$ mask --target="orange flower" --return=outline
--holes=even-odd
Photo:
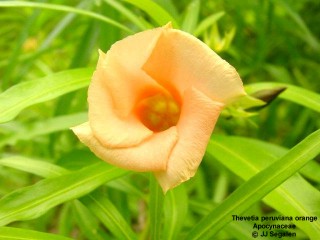
[[[100,57],[88,91],[89,115],[89,121],[72,129],[82,142],[88,146],[96,155],[107,162],[120,167],[136,171],[150,171],[154,173],[164,192],[187,180],[194,175],[204,155],[209,139],[222,108],[228,103],[234,99],[245,94],[241,80],[235,69],[222,59],[201,41],[191,35],[179,30],[172,29],[171,23],[166,26],[142,32],[126,38],[114,44],[106,54],[100,52]]]

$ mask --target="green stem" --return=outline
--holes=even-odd
[[[151,173],[150,175],[150,195],[149,206],[150,234],[150,239],[154,240],[158,240],[162,239],[160,237],[162,225],[162,216],[164,199],[164,195],[161,188],[155,178]]]

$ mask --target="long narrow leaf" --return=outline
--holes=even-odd
[[[67,237],[61,236],[54,234],[45,233],[36,231],[23,229],[10,227],[0,227],[0,239],[7,240],[45,240],[72,240],[72,239]]]
[[[221,18],[225,15],[225,14],[226,13],[221,11],[213,14],[202,20],[198,25],[196,29],[195,29],[193,34],[196,36],[198,36],[200,35],[215,23]]]
[[[207,239],[215,234],[226,224],[232,220],[231,215],[239,215],[253,204],[261,199],[278,186],[302,167],[310,160],[319,154],[320,150],[320,129],[310,135],[290,150],[287,154],[253,177],[241,186],[229,196],[226,200],[210,213],[192,229],[187,238],[188,239]],[[309,233],[313,239],[320,235],[320,228],[315,224],[314,231]]]
[[[116,236],[120,239],[125,239],[132,240],[137,238],[133,232],[114,205],[107,199],[98,191],[94,192],[96,193],[89,194],[81,199],[81,202],[84,203],[87,208],[98,217],[105,226]],[[49,177],[60,176],[69,172],[63,168],[47,162],[37,160],[33,160],[28,158],[22,157],[10,157],[5,159],[0,160],[0,165],[10,167],[27,172],[35,174],[39,176],[45,177]],[[91,213],[86,213],[87,209],[83,209],[80,202],[75,202],[74,206],[79,219],[79,223],[89,237],[98,239],[102,235],[92,231],[95,225],[91,222],[86,222],[86,218],[83,216]]]
[[[162,191],[158,183],[155,179],[153,175],[150,175],[150,193],[149,208],[150,228],[150,233],[151,239],[158,240],[163,239],[161,238],[161,234],[162,220],[161,222],[162,217],[164,198],[164,196]]]
[[[28,158],[20,156],[11,156],[13,157],[8,157],[0,160],[0,165],[13,168],[19,170],[26,172],[32,173],[45,178],[55,177],[68,173],[68,171],[63,168],[53,164],[45,161],[35,160]]]
[[[7,145],[11,145],[15,144],[19,140],[29,140],[35,137],[52,133],[69,129],[69,128],[77,125],[86,121],[87,121],[87,113],[77,113],[63,116],[53,117],[46,120],[41,121],[30,124],[25,124],[25,126],[6,137],[0,140],[0,147]]]
[[[178,24],[174,18],[165,10],[156,3],[150,0],[121,0],[136,6],[145,12],[152,18],[161,26],[167,24],[168,22],[172,22],[174,27],[175,27],[179,28]]]
[[[144,23],[137,15],[127,8],[122,5],[122,4],[115,0],[104,0],[105,2],[117,10],[123,15],[125,16],[141,30],[146,30],[147,28],[147,27]]]
[[[69,13],[74,13],[82,15],[96,19],[107,23],[117,27],[128,32],[132,32],[132,31],[123,25],[109,18],[99,14],[85,10],[68,6],[46,3],[35,2],[15,1],[3,1],[1,2],[0,3],[0,7],[27,7],[45,9],[53,10],[57,11],[61,11]]]
[[[198,0],[193,0],[188,6],[186,10],[186,14],[185,15],[184,20],[181,27],[184,31],[191,33],[193,32],[197,25],[198,20],[199,16],[200,8],[200,1]]]
[[[82,203],[98,217],[101,221],[109,230],[115,236],[119,239],[135,240],[137,237],[128,224],[117,209],[108,198],[105,197],[101,192],[97,190],[91,194],[80,199]]]
[[[53,99],[57,97],[72,91],[88,86],[93,70],[90,68],[86,68],[84,69],[68,70],[51,75],[41,79],[24,82],[16,85],[10,88],[4,92],[0,94],[0,123],[12,120],[15,117],[19,114],[19,112],[25,108],[38,103]]]
[[[87,240],[102,240],[107,239],[108,236],[104,233],[100,227],[99,222],[92,213],[88,210],[87,206],[83,205],[80,201],[76,200],[73,203],[74,210],[76,218],[76,220],[80,228],[82,233],[89,239]]]
[[[248,180],[249,179],[260,171],[269,166],[271,163],[284,156],[288,151],[278,146],[257,140],[238,137],[214,136],[215,141],[211,141],[208,148],[208,152],[214,156],[218,161],[244,180]],[[298,174],[295,175],[286,180],[283,184],[266,196],[263,200],[264,202],[284,215],[289,216],[309,216],[318,215],[317,202],[320,202],[320,192],[316,189]],[[309,223],[304,221],[300,221],[295,224],[306,232],[310,232],[311,233],[320,228],[320,223]],[[248,151],[248,146],[250,146],[250,151]],[[313,163],[310,160],[308,164]],[[299,188],[295,187],[299,184]]]
[[[165,197],[164,206],[164,222],[163,239],[169,240],[173,240],[178,239],[178,235],[183,225],[184,225],[188,210],[188,199],[186,190],[185,185],[181,185],[173,189],[168,192]]]
[[[0,201],[0,225],[2,226],[14,221],[33,219],[41,215],[53,207],[64,202],[83,196],[106,182],[124,175],[128,172],[102,162],[74,172],[57,177],[43,180],[34,185],[20,189],[5,196]]]

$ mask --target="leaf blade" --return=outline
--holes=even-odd
[[[179,239],[178,235],[183,225],[187,215],[188,209],[188,199],[186,190],[185,185],[181,185],[169,191],[165,197],[164,204],[164,211],[165,217],[163,235],[163,239],[170,240]]]
[[[20,156],[14,156],[10,157],[4,158],[0,160],[0,165],[13,168],[19,170],[27,172],[32,173],[39,176],[48,178],[53,177],[59,176],[67,173],[68,171],[63,168],[53,164],[45,161],[35,160],[28,158]]]
[[[74,13],[82,15],[96,19],[105,22],[121,29],[125,31],[130,33],[132,31],[125,26],[109,18],[99,14],[78,8],[70,7],[70,6],[54,4],[46,3],[33,2],[15,1],[3,1],[5,2],[0,2],[0,7],[27,7],[45,9],[59,11],[70,13]]]
[[[164,199],[164,195],[160,186],[153,175],[150,174],[150,189],[149,210],[150,231],[150,233],[151,239],[158,240],[162,239],[161,236],[161,228],[162,224],[161,224],[163,208]]]
[[[166,24],[171,21],[173,23],[174,27],[179,27],[178,23],[176,21],[173,16],[172,17],[169,13],[156,3],[150,0],[121,0],[127,2],[139,8],[144,11],[152,18],[161,26],[165,25]]]
[[[97,218],[99,218],[102,223],[110,230],[117,239],[122,239],[133,240],[138,239],[136,235],[129,226],[125,219],[123,217],[111,201],[107,198],[98,190],[97,190],[91,194],[80,199],[80,200],[91,212],[95,214]]]
[[[302,141],[293,148],[284,156],[254,176],[235,191],[221,204],[195,226],[191,231],[187,237],[187,239],[207,239],[216,233],[227,223],[231,221],[230,215],[235,214],[240,215],[245,210],[270,192],[297,171],[311,159],[315,157],[320,151],[320,130],[317,130]],[[320,234],[320,228],[311,234],[314,238]]]
[[[53,99],[66,93],[77,90],[84,87],[88,86],[92,73],[92,69],[90,68],[81,69],[69,70],[61,72],[45,77],[41,79],[24,82],[16,85],[10,88],[4,92],[0,94],[0,123],[6,122],[11,120],[17,116],[22,110],[32,105]]]
[[[10,227],[0,227],[0,239],[4,239],[9,240],[9,239],[22,240],[35,240],[39,239],[54,240],[72,240],[72,239],[67,237],[61,236],[54,234],[52,234],[41,232],[30,230],[23,229]]]
[[[121,176],[125,175],[127,171],[113,167],[104,163],[98,163],[75,172],[74,172],[57,177],[43,180],[34,185],[20,189],[9,194],[0,199],[0,227],[14,221],[33,219],[41,215],[53,207],[64,202],[83,196],[106,182]]]

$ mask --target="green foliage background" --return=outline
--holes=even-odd
[[[100,0],[92,1],[60,0],[44,1],[0,1],[0,217],[0,239],[186,239],[251,239],[253,222],[232,222],[232,214],[251,216],[318,216],[318,221],[293,221],[296,226],[297,239],[320,239],[320,164],[318,156],[320,149],[320,79],[320,43],[320,2],[315,0],[241,0],[213,0],[209,1],[193,0]],[[163,25],[170,21],[177,27],[198,37],[237,69],[249,94],[262,90],[286,87],[285,91],[268,106],[251,113],[244,112],[240,105],[226,110],[219,120],[208,147],[207,152],[196,176],[164,196],[152,176],[147,173],[128,172],[109,165],[96,158],[89,150],[78,141],[68,128],[83,122],[87,119],[86,91],[98,57],[98,48],[106,52],[114,42],[136,32]],[[270,224],[281,224],[290,222],[277,221]]]

